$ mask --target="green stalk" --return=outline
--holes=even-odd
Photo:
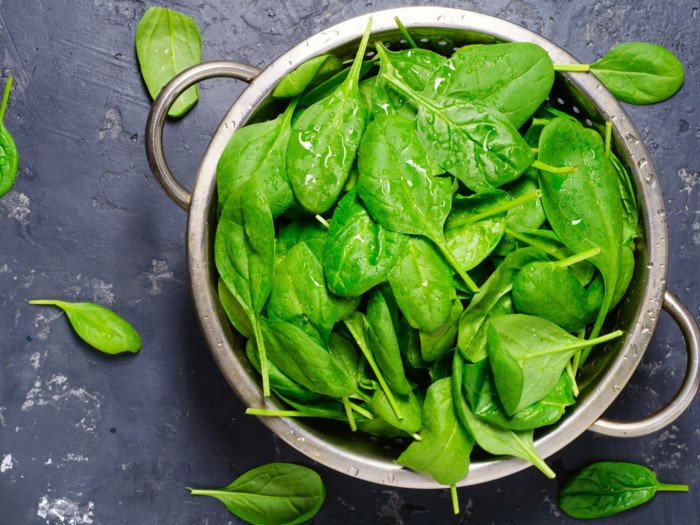
[[[400,20],[398,16],[394,17],[395,22],[400,31],[409,44],[411,48],[417,48],[419,47],[414,40],[404,25]]]
[[[610,157],[611,150],[612,130],[612,123],[609,121],[605,121],[605,154],[606,158]]]
[[[459,506],[458,495],[456,487],[454,484],[450,486],[450,490],[452,502],[453,510],[454,514],[457,515],[459,514]]]
[[[260,362],[260,373],[262,377],[263,391],[263,397],[270,397],[269,375],[267,358],[262,335],[260,328],[259,319],[255,316],[251,316],[251,323],[253,330]]]
[[[419,442],[422,441],[422,438],[419,434],[415,433],[414,433],[410,435],[414,440]]]
[[[597,256],[601,251],[600,247],[595,247],[590,249],[558,261],[554,263],[556,266],[567,267],[588,259]]]
[[[28,304],[33,305],[40,305],[57,306],[61,308],[69,304],[65,302],[58,300],[30,300],[29,299]]]
[[[369,17],[368,22],[357,52],[352,65],[348,74],[344,88],[346,92],[357,91],[358,89],[358,79],[361,66],[364,59],[364,56],[371,32],[373,18]]]
[[[544,252],[557,258],[561,257],[557,253],[557,249],[553,249],[545,243],[540,242],[535,238],[529,238],[521,233],[507,228],[505,230],[505,234],[519,241],[539,249]]]
[[[685,492],[689,491],[688,485],[682,484],[669,484],[659,483],[656,488],[657,491],[664,491]]]
[[[554,349],[539,352],[535,352],[528,354],[528,357],[535,357],[563,352],[571,350],[576,350],[597,345],[619,337],[625,332],[617,330],[608,334],[588,340],[581,340],[580,342],[558,347]]]
[[[304,412],[293,410],[280,410],[266,409],[246,408],[246,414],[251,415],[261,416],[282,417],[325,417],[319,415],[306,413]]]
[[[352,324],[345,320],[346,326],[357,343],[368,362],[371,368],[375,374],[379,383],[398,419],[404,419],[392,393],[384,379],[368,346],[364,337],[364,335],[357,332]]]
[[[443,256],[452,267],[458,274],[469,288],[476,294],[479,290],[479,289],[475,282],[470,278],[466,271],[464,271],[452,252],[444,245],[444,241],[440,242],[435,239],[431,239],[439,249]]]
[[[12,85],[13,81],[13,77],[9,77],[7,80],[1,104],[0,105],[0,128],[4,127],[3,126],[4,118],[5,111],[7,106]]]
[[[509,210],[537,200],[537,199],[541,197],[541,191],[537,189],[502,204],[493,207],[481,213],[471,216],[465,221],[457,224],[467,224],[476,222],[494,215],[500,214]]]
[[[550,121],[550,119],[537,118],[533,118],[532,121],[531,125],[539,125],[543,126],[547,125]]]
[[[368,419],[372,420],[374,419],[374,415],[370,412],[363,408],[354,404],[354,403],[350,402],[348,398],[348,403],[351,409],[355,411],[359,414],[367,418]]]
[[[330,225],[328,221],[320,215],[318,213],[315,217],[326,229],[330,229]]]
[[[352,411],[352,405],[349,401],[347,397],[343,397],[342,400],[351,430],[353,432],[357,431],[357,426]]]
[[[586,72],[590,71],[590,64],[553,64],[554,71],[565,72]]]
[[[577,171],[579,166],[567,166],[559,167],[551,166],[542,162],[538,160],[534,160],[530,166],[534,168],[542,171],[554,174],[569,174]]]
[[[576,380],[576,370],[573,368],[572,361],[568,361],[566,367],[566,371],[572,381],[572,388],[574,396],[578,398],[579,392],[578,386]],[[576,355],[578,355],[578,351],[577,353]]]

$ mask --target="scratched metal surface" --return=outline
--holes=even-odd
[[[142,134],[150,102],[138,72],[132,40],[136,25],[148,2],[136,0],[0,0],[0,72],[17,80],[5,120],[23,156],[17,184],[0,203],[0,524],[240,523],[215,500],[188,497],[184,486],[222,486],[248,469],[276,459],[314,465],[274,437],[261,423],[242,414],[244,409],[216,369],[202,339],[190,302],[185,256],[185,214],[163,195],[148,171]],[[583,61],[593,61],[618,42],[633,40],[653,41],[671,48],[686,65],[686,86],[673,100],[654,106],[628,108],[654,159],[666,200],[670,232],[669,286],[700,317],[697,283],[700,236],[699,178],[700,166],[700,77],[697,67],[700,30],[699,1],[588,1],[577,2],[481,0],[473,2],[440,1],[434,4],[471,9],[503,17],[545,35]],[[328,486],[327,502],[313,523],[409,524],[414,523],[570,523],[555,505],[558,485],[531,469],[502,480],[460,490],[462,515],[452,517],[447,491],[414,491],[374,485],[318,467]],[[205,59],[234,59],[262,67],[312,33],[354,15],[413,2],[318,0],[271,1],[173,0],[167,4],[195,17],[203,33]],[[675,425],[648,437],[628,441],[585,434],[550,461],[560,478],[592,460],[613,459],[641,462],[655,469],[662,480],[691,484],[691,495],[662,494],[650,504],[606,522],[611,523],[690,523],[699,522],[700,404],[697,400]],[[27,306],[25,300],[41,297],[93,300],[114,308],[134,323],[145,341],[141,354],[110,360],[78,341],[58,311]],[[642,366],[610,412],[615,417],[638,417],[658,409],[672,396],[682,377],[685,360],[679,332],[664,315]],[[243,86],[230,81],[209,81],[201,87],[201,101],[184,119],[169,126],[165,145],[172,165],[190,183],[212,130]]]

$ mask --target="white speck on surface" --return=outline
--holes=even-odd
[[[46,465],[51,465],[53,462],[52,458],[50,457],[43,463]]]
[[[48,496],[43,496],[39,503],[36,515],[45,520],[47,525],[59,524],[72,525],[93,524],[93,516],[94,504],[91,500],[87,504],[81,505],[67,498],[53,498],[49,499]]]
[[[2,264],[4,265],[0,266],[0,274],[11,274],[12,272],[12,271],[7,264]]]
[[[31,203],[28,196],[20,192],[14,191],[10,191],[0,201],[0,205],[3,209],[9,218],[17,220],[23,227],[27,227],[29,223],[29,216],[31,212]]]
[[[53,309],[46,309],[35,314],[34,323],[34,327],[36,331],[36,337],[41,341],[46,341],[51,332],[50,324],[64,314],[60,309],[55,308]]]
[[[679,178],[683,181],[684,187],[680,190],[685,192],[690,196],[693,192],[695,187],[700,180],[700,172],[690,172],[683,166],[677,173]]]
[[[557,518],[561,516],[561,512],[559,510],[557,505],[546,493],[543,497],[543,502],[547,509],[550,515]]]
[[[30,357],[29,360],[30,364],[32,368],[36,373],[40,367],[40,362],[41,356],[39,352],[33,352]]]
[[[397,491],[391,490],[385,490],[381,493],[386,496],[386,500],[378,509],[378,516],[382,518],[386,518],[388,522],[398,525],[403,525],[404,521],[401,515],[401,511],[405,503],[402,497]]]
[[[67,453],[65,457],[62,459],[66,462],[88,462],[89,458],[81,454],[71,453]]]
[[[118,108],[113,107],[108,109],[98,131],[98,137],[101,141],[107,138],[116,139],[122,131],[123,133],[122,118]]]
[[[0,466],[0,473],[4,473],[7,471],[12,469],[14,465],[12,455],[8,454],[3,457],[2,463],[1,461]]]
[[[162,281],[167,281],[174,278],[174,274],[168,265],[166,261],[161,261],[153,259],[151,262],[151,271],[145,274],[151,285],[149,292],[152,295],[158,295],[162,290]]]
[[[5,427],[6,425],[6,421],[4,417],[4,413],[7,409],[7,407],[5,406],[0,406],[0,426]]]
[[[113,306],[115,302],[115,296],[113,290],[113,284],[105,282],[99,279],[94,278],[89,282],[93,290],[93,299],[96,303],[107,306]]]
[[[696,246],[700,245],[700,221],[697,220],[692,223],[691,227],[693,234],[693,242]]]

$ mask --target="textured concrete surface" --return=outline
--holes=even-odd
[[[187,496],[184,486],[221,486],[250,468],[276,459],[313,465],[248,416],[217,370],[204,343],[190,301],[185,255],[185,214],[165,197],[148,171],[142,137],[150,102],[138,72],[132,38],[138,21],[149,3],[138,0],[0,0],[0,73],[17,79],[6,119],[21,152],[21,170],[15,187],[0,203],[0,524],[240,523],[218,501]],[[697,259],[700,254],[700,148],[699,1],[615,0],[434,2],[497,15],[543,34],[582,60],[593,61],[620,41],[643,40],[669,46],[686,65],[686,86],[673,100],[654,106],[629,108],[657,167],[668,210],[671,255],[668,284],[700,318]],[[328,486],[327,501],[314,523],[570,523],[555,505],[559,481],[549,481],[532,469],[499,481],[460,490],[462,514],[453,518],[447,491],[412,491],[370,484],[318,467]],[[234,59],[263,67],[294,44],[321,29],[357,14],[413,2],[384,1],[298,0],[280,1],[173,0],[162,3],[193,16],[202,30],[205,59]],[[549,461],[561,477],[593,460],[611,459],[641,462],[655,469],[663,481],[690,483],[691,495],[661,494],[649,505],[600,523],[699,523],[700,404],[697,400],[674,425],[646,438],[623,440],[585,434]],[[110,360],[79,342],[58,310],[26,306],[26,299],[45,297],[93,300],[114,308],[134,323],[145,341],[141,354]],[[641,367],[609,413],[630,418],[650,413],[668,401],[682,379],[685,361],[680,333],[664,315]],[[172,167],[189,183],[213,129],[243,86],[230,81],[210,81],[201,86],[201,101],[187,117],[168,126],[166,146]]]

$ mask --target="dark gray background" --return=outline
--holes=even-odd
[[[0,62],[2,77],[16,77],[6,121],[22,155],[17,185],[0,202],[0,524],[238,523],[218,501],[188,496],[184,486],[222,486],[248,469],[275,459],[313,465],[249,416],[217,370],[204,343],[191,305],[185,257],[185,214],[165,197],[148,170],[142,138],[150,102],[139,75],[133,44],[134,30],[148,2],[132,0],[0,0]],[[584,61],[593,61],[619,42],[641,40],[665,45],[678,55],[686,66],[686,86],[671,100],[655,106],[628,108],[654,159],[667,204],[671,255],[668,284],[698,317],[697,268],[700,240],[698,189],[700,165],[700,80],[697,67],[700,28],[699,1],[529,1],[483,0],[476,2],[435,2],[497,15],[540,33]],[[462,514],[453,518],[447,491],[413,491],[374,485],[316,466],[328,485],[327,501],[314,523],[570,523],[555,505],[559,481],[549,481],[532,468],[503,480],[460,490]],[[291,46],[327,26],[362,13],[413,2],[316,0],[273,1],[173,0],[165,4],[195,17],[203,34],[204,59],[232,59],[263,67]],[[690,483],[692,494],[662,494],[653,502],[608,523],[699,523],[700,403],[696,402],[673,426],[645,438],[629,440],[603,438],[588,432],[549,461],[561,477],[591,461],[609,458],[649,464],[666,481]],[[619,417],[643,416],[665,405],[681,381],[685,360],[681,335],[664,314],[642,365],[610,413]],[[145,343],[139,355],[109,359],[79,342],[58,310],[27,306],[25,300],[44,296],[97,301],[115,309],[135,324]],[[170,162],[188,183],[215,127],[243,86],[232,81],[210,81],[201,86],[201,102],[181,121],[168,125],[166,147]]]

